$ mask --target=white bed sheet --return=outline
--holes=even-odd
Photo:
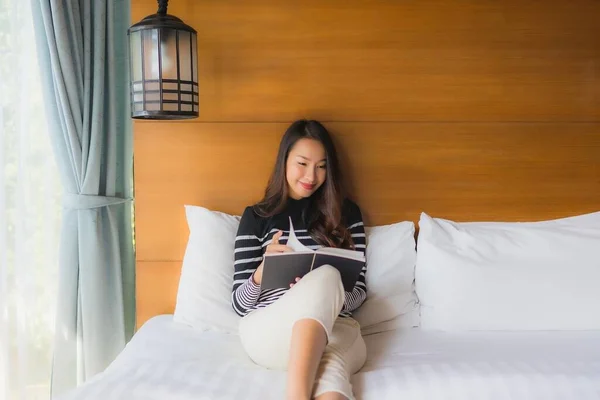
[[[367,336],[368,360],[362,370],[353,377],[354,392],[360,400],[411,399],[477,399],[572,399],[577,400],[600,399],[600,331],[582,332],[477,332],[461,333],[427,332],[415,328],[401,331],[393,331]],[[285,372],[267,370],[255,365],[244,353],[237,336],[211,332],[200,332],[172,321],[172,316],[160,316],[152,319],[144,325],[115,361],[104,371],[79,388],[63,396],[59,400],[162,399],[200,400],[241,399],[279,400],[284,398]]]

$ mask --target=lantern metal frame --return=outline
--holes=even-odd
[[[163,119],[168,120],[197,118],[199,114],[199,90],[197,64],[197,50],[192,47],[197,42],[196,37],[197,31],[175,16],[167,14],[167,8],[168,0],[158,0],[158,10],[156,14],[149,15],[139,22],[131,26],[128,30],[130,53],[133,54],[132,41],[132,34],[140,31],[141,57],[141,80],[134,80],[133,65],[131,65],[130,97],[131,105],[131,117],[137,119]],[[177,74],[177,79],[166,79],[162,77],[163,73],[161,41],[165,28],[175,31]],[[154,30],[158,32],[157,50],[158,54],[158,79],[146,79],[145,71],[144,42],[144,34],[148,34]],[[181,31],[190,33],[190,80],[181,80],[181,64],[179,35]],[[177,110],[164,110],[163,104],[177,104]],[[146,104],[160,104],[159,110],[148,110]],[[158,94],[158,100],[147,100],[147,94]],[[177,100],[163,98],[165,94],[177,94]],[[165,89],[163,84],[177,84],[177,89]],[[157,85],[159,89],[147,89],[149,84]],[[191,111],[182,109],[182,105],[191,106]],[[182,100],[182,95],[189,96],[190,100]],[[191,90],[182,90],[182,86],[191,88]],[[138,104],[142,105],[141,110],[136,110]],[[194,62],[197,67],[194,71]]]

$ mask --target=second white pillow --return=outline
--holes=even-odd
[[[530,223],[460,223],[431,217],[423,213],[419,222],[420,230],[418,242],[416,274],[416,287],[421,309],[421,328],[426,329],[457,330],[587,330],[600,329],[600,212],[563,219]]]

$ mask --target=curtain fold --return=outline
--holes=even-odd
[[[31,0],[36,32],[46,110],[50,125],[49,129],[64,189],[63,215],[59,261],[59,294],[56,318],[56,331],[51,394],[57,395],[79,384],[104,369],[122,349],[133,334],[135,325],[135,287],[131,200],[132,196],[132,134],[129,106],[127,31],[130,20],[130,4],[123,0],[66,1],[50,0]]]

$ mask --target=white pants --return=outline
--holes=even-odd
[[[287,369],[292,329],[295,322],[302,319],[314,319],[322,325],[327,335],[328,341],[319,366],[313,392],[314,397],[327,392],[338,392],[350,399],[354,399],[349,378],[362,367],[366,360],[366,349],[358,322],[351,318],[337,318],[344,302],[344,291],[339,272],[331,266],[322,266],[306,275],[279,299],[271,305],[254,311],[242,318],[239,329],[242,344],[250,358],[256,363],[270,369]]]

